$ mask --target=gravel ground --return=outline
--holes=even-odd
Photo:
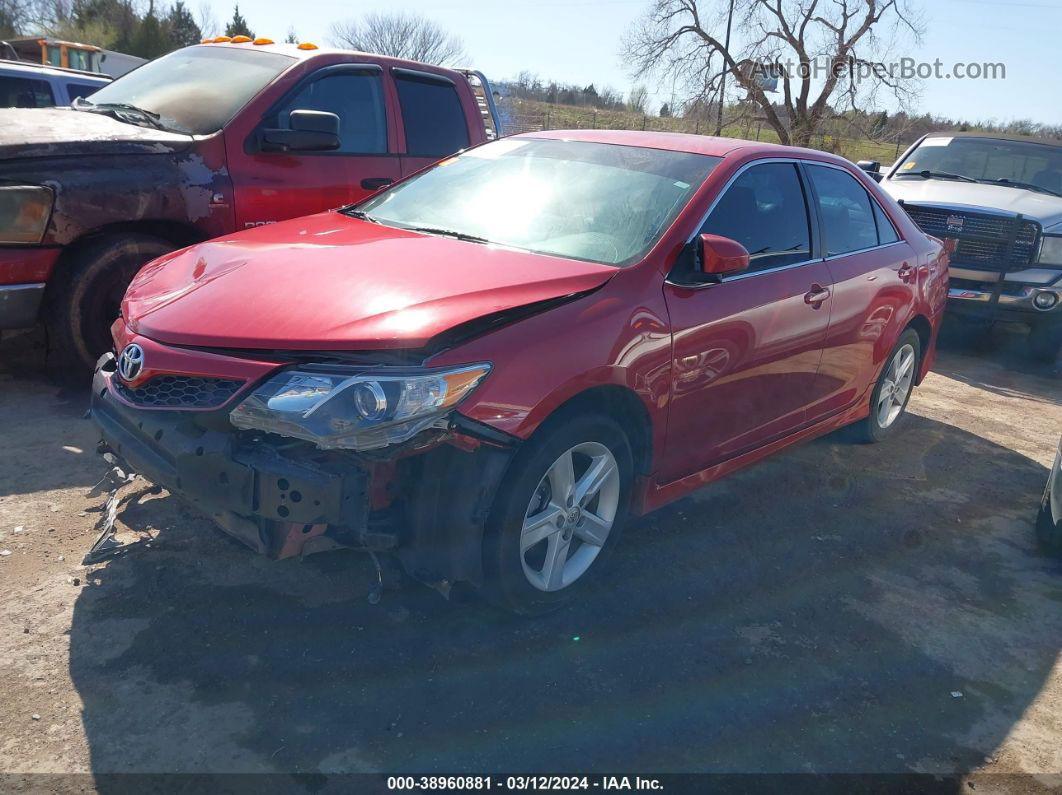
[[[124,536],[151,535],[152,545],[96,567],[81,567],[103,499],[88,492],[104,473],[85,412],[86,394],[50,384],[21,353],[25,337],[0,349],[0,547],[12,554],[0,557],[0,770],[9,774],[205,771],[359,772],[629,771],[1034,773],[1027,786],[1062,786],[1062,749],[1062,563],[1038,554],[1031,527],[1062,426],[1062,383],[1016,359],[1008,338],[977,355],[948,350],[914,398],[905,432],[882,446],[849,445],[833,437],[798,447],[633,524],[614,558],[610,584],[568,610],[534,621],[516,620],[459,593],[451,600],[397,577],[378,606],[366,601],[372,570],[363,555],[340,553],[277,563],[256,557],[189,512],[175,498],[134,487],[118,521]],[[87,776],[67,780],[78,790],[106,789]],[[8,785],[40,786],[42,778],[7,776]]]

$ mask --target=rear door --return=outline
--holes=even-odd
[[[806,168],[819,216],[827,266],[834,284],[834,304],[809,418],[813,420],[848,408],[861,398],[876,377],[877,370],[903,326],[907,323],[917,300],[917,257],[911,246],[901,239],[887,213],[858,180],[844,168],[830,165],[805,163]]]
[[[319,69],[300,81],[265,113],[257,128],[288,128],[293,110],[314,110],[335,113],[340,119],[340,146],[338,150],[317,152],[264,152],[256,150],[254,134],[248,141],[225,138],[234,187],[237,228],[247,228],[345,205],[359,200],[400,176],[401,166],[395,147],[395,136],[385,75],[379,66],[370,64],[340,64]]]
[[[454,81],[444,75],[394,67],[392,71],[400,113],[400,125],[404,142],[401,170],[403,176],[413,173],[441,159],[470,146],[468,115],[457,86]]]
[[[803,426],[822,354],[831,307],[829,271],[818,256],[807,195],[798,164],[792,161],[758,161],[747,166],[729,183],[699,231],[738,240],[751,253],[749,270],[723,279],[721,283],[690,287],[666,282],[665,293],[673,331],[672,396],[667,435],[667,459],[662,465],[664,480],[673,480],[751,450]]]

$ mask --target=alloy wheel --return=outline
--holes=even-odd
[[[898,349],[891,360],[878,395],[877,418],[879,426],[883,429],[890,427],[898,418],[903,410],[913,382],[916,358],[914,347],[908,343]]]
[[[557,591],[569,586],[585,574],[604,546],[613,527],[620,503],[620,471],[616,460],[609,447],[597,442],[583,442],[570,448],[557,458],[542,477],[529,502],[521,531],[519,548],[524,574],[531,585],[540,591]]]

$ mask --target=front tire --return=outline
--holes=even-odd
[[[913,329],[907,329],[902,334],[887,358],[871,396],[869,416],[851,427],[851,434],[855,441],[866,443],[877,443],[894,434],[904,418],[921,361],[921,339]]]
[[[617,424],[605,416],[572,416],[554,421],[539,431],[518,454],[499,488],[484,537],[485,594],[492,602],[519,614],[532,615],[553,611],[585,589],[599,574],[616,543],[627,514],[633,475],[633,460],[628,438]]]
[[[56,273],[49,288],[47,315],[51,363],[65,370],[90,371],[98,357],[112,347],[110,327],[119,314],[121,300],[131,280],[145,263],[176,249],[169,241],[143,234],[128,234],[117,237],[108,237],[89,243]]]

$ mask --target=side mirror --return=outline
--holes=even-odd
[[[738,242],[729,238],[710,234],[701,234],[698,239],[699,259],[701,271],[706,274],[720,276],[735,273],[746,270],[749,266],[750,256],[748,251]]]
[[[290,129],[267,128],[261,131],[261,151],[281,152],[333,151],[339,148],[340,144],[339,132],[340,122],[338,115],[329,112],[308,110],[292,110],[289,119]]]
[[[877,161],[862,160],[857,162],[857,166],[863,170],[873,179],[877,182],[880,182],[883,176],[881,172],[881,163]]]

